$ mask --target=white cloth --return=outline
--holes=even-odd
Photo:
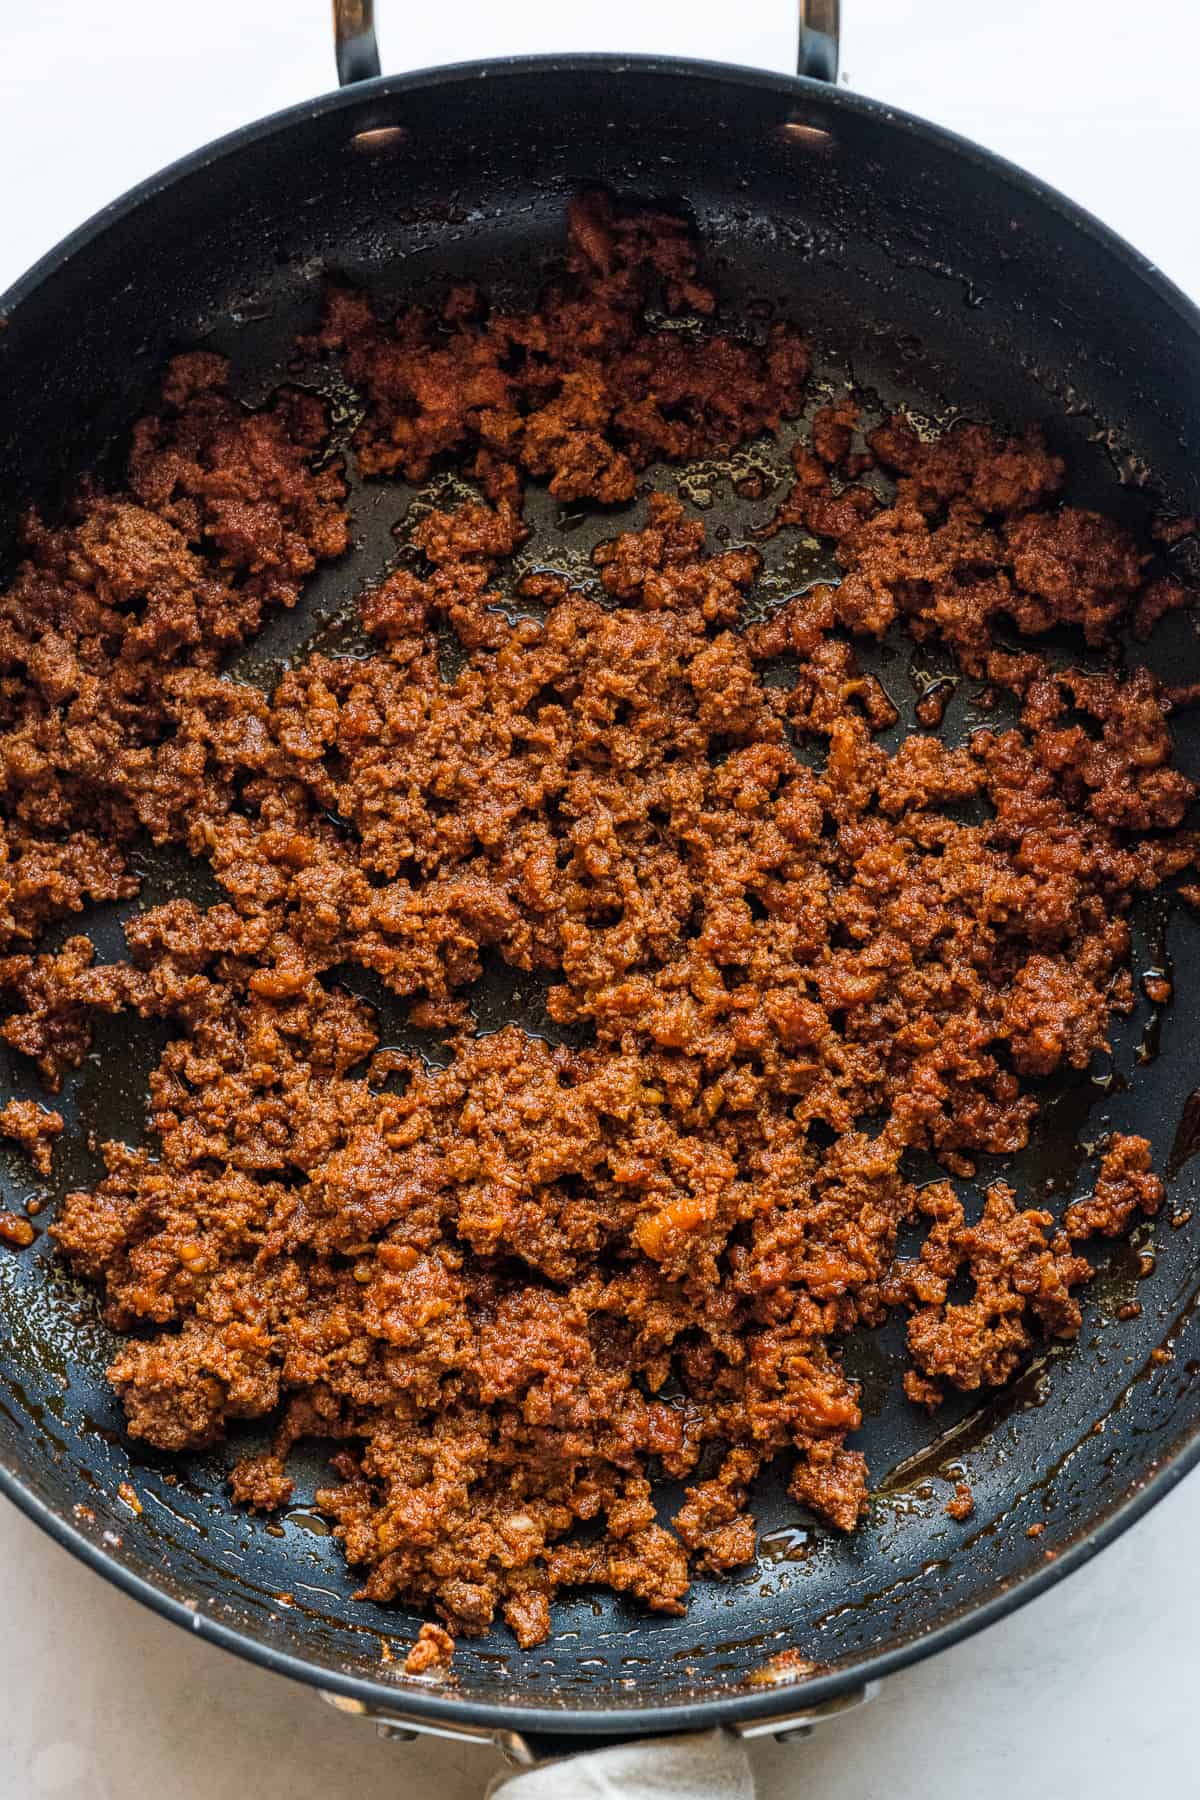
[[[529,1770],[503,1772],[490,1783],[484,1800],[754,1800],[754,1781],[745,1747],[739,1739],[721,1730],[628,1742],[596,1751],[556,1759]]]

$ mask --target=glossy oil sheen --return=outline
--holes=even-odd
[[[193,158],[44,265],[0,304],[0,575],[12,567],[19,506],[32,499],[53,514],[81,469],[120,466],[124,439],[170,353],[199,344],[231,353],[239,393],[259,400],[282,378],[296,332],[312,322],[324,273],[342,272],[398,302],[467,276],[512,299],[528,294],[561,241],[566,199],[588,182],[690,209],[705,240],[727,317],[758,330],[768,310],[797,318],[813,341],[819,380],[852,380],[882,406],[903,402],[937,423],[959,416],[1041,424],[1073,469],[1071,495],[1138,524],[1159,504],[1200,511],[1196,434],[1200,336],[1188,304],[1106,233],[1002,164],[887,109],[806,83],[708,67],[595,60],[483,67],[378,83],[306,107]],[[755,1506],[764,1536],[759,1564],[722,1583],[698,1579],[686,1618],[645,1617],[607,1594],[565,1598],[550,1643],[522,1654],[503,1630],[458,1649],[451,1686],[406,1681],[400,1669],[416,1616],[357,1602],[337,1548],[307,1503],[323,1466],[319,1451],[298,1462],[296,1507],[270,1524],[232,1508],[223,1482],[251,1434],[208,1456],[171,1460],[128,1441],[101,1372],[111,1350],[91,1293],[68,1279],[43,1238],[20,1256],[0,1251],[0,1473],[8,1490],[75,1548],[206,1636],[372,1704],[487,1722],[581,1730],[665,1728],[770,1713],[818,1700],[938,1644],[1046,1582],[1184,1469],[1200,1425],[1199,1221],[1172,1230],[1166,1216],[1194,1204],[1200,1159],[1193,1160],[1200,927],[1183,910],[1139,921],[1135,971],[1171,960],[1178,999],[1156,1020],[1145,1004],[1119,1034],[1112,1070],[1046,1089],[1041,1126],[1026,1156],[984,1168],[1059,1207],[1088,1179],[1089,1147],[1113,1126],[1150,1136],[1161,1169],[1176,1145],[1168,1208],[1132,1249],[1115,1249],[1089,1294],[1080,1341],[1039,1358],[1009,1389],[980,1405],[958,1399],[931,1422],[903,1401],[901,1327],[853,1340],[846,1351],[868,1414],[862,1434],[878,1493],[862,1530],[847,1540],[797,1512],[770,1478]],[[298,613],[273,622],[237,669],[263,683],[312,636],[353,655],[344,609],[358,584],[397,556],[396,526],[415,497],[400,485],[354,486],[355,570],[323,569]],[[92,1056],[68,1087],[55,1193],[96,1177],[86,1138],[136,1135],[155,1038],[102,1022]],[[636,506],[598,519],[545,513],[537,554],[583,572],[592,543],[637,518]],[[765,509],[733,498],[727,468],[690,472],[683,492],[735,543]],[[912,705],[945,672],[887,643],[871,660],[911,729]],[[545,1029],[538,998],[509,977],[478,997],[483,1017]],[[210,892],[202,875],[165,856],[146,858],[144,900]],[[821,556],[774,539],[767,581],[776,598],[821,573]],[[1179,681],[1200,675],[1193,622],[1176,616],[1151,658]],[[819,1671],[789,1689],[754,1682],[767,1657],[793,1647]],[[16,1207],[37,1186],[21,1156],[0,1151],[0,1191]],[[1200,775],[1200,726],[1184,714],[1177,728],[1182,766]],[[942,1508],[964,1475],[976,1494],[975,1516],[955,1524]],[[91,928],[105,957],[122,953],[118,908]],[[973,723],[961,682],[945,716],[951,738]],[[13,1058],[0,1064],[2,1095],[35,1091]],[[778,472],[782,447],[756,444],[742,455]],[[1116,1320],[1135,1288],[1142,1316]],[[346,432],[353,403],[330,392]]]

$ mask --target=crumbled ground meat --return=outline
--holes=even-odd
[[[1158,1212],[1165,1197],[1164,1182],[1150,1170],[1150,1149],[1145,1139],[1115,1133],[1105,1150],[1092,1196],[1072,1204],[1066,1211],[1065,1229],[1072,1239],[1080,1240],[1099,1234],[1110,1237],[1121,1235],[1127,1230],[1138,1212],[1151,1216]]]
[[[511,618],[497,604],[497,566],[523,541],[522,482],[533,477],[568,499],[626,499],[641,467],[727,448],[798,411],[808,359],[787,328],[756,348],[711,330],[693,240],[679,222],[586,199],[574,208],[567,270],[528,315],[499,315],[471,290],[381,323],[361,294],[335,292],[310,350],[337,358],[366,399],[356,452],[365,473],[417,476],[452,454],[485,497],[423,518],[411,560],[360,599],[369,655],[307,655],[268,694],[220,674],[221,657],[348,543],[343,484],[316,401],[288,391],[259,413],[232,404],[219,358],[194,354],[171,365],[160,414],[136,428],[128,492],[86,495],[66,525],[29,524],[27,561],[0,606],[0,983],[10,1011],[0,1033],[54,1084],[85,1054],[97,1010],[168,1021],[172,1035],[149,1084],[146,1146],[105,1145],[105,1179],[67,1198],[53,1231],[127,1340],[111,1371],[134,1433],[169,1451],[211,1444],[233,1419],[275,1419],[274,1448],[238,1463],[234,1496],[267,1510],[288,1500],[287,1454],[301,1436],[335,1441],[334,1480],[317,1495],[370,1599],[419,1601],[468,1636],[502,1616],[525,1647],[546,1637],[557,1587],[599,1582],[661,1611],[681,1612],[693,1567],[722,1572],[753,1557],[752,1484],[765,1462],[786,1456],[795,1500],[849,1531],[867,1501],[858,1392],[837,1354],[841,1335],[907,1308],[915,1403],[1007,1380],[1037,1332],[1073,1336],[1088,1267],[1074,1244],[1162,1198],[1141,1140],[1117,1138],[1065,1229],[996,1182],[980,1208],[946,1180],[917,1185],[904,1158],[919,1149],[968,1182],[978,1155],[1020,1151],[1039,1105],[1032,1079],[1085,1068],[1133,997],[1127,916],[1133,895],[1192,864],[1193,841],[1177,830],[1194,789],[1171,764],[1170,697],[1150,677],[1055,672],[1032,647],[997,649],[996,621],[1032,637],[1063,624],[1095,644],[1142,598],[1145,559],[1124,531],[1057,500],[1063,466],[1040,441],[968,426],[929,441],[896,418],[861,438],[849,400],[823,411],[771,532],[797,524],[833,540],[846,574],[741,629],[759,552],[709,546],[702,522],[666,494],[597,552],[591,589],[539,569],[522,586],[540,616]],[[897,713],[852,646],[898,621],[1019,702],[1020,720],[951,748],[932,734],[880,746]],[[205,860],[224,897],[206,910],[179,898],[130,919],[128,961],[98,966],[86,935],[39,955],[43,924],[135,889],[124,854],[140,832]],[[485,962],[505,964],[546,986],[547,1035],[475,1030],[470,998]],[[447,1067],[393,1047],[350,977],[363,971],[452,1047]],[[406,1666],[443,1667],[453,1640],[427,1625]],[[690,1484],[669,1527],[655,1509],[658,1474]],[[439,637],[462,646],[459,673],[440,673]],[[919,1256],[896,1255],[904,1225],[925,1227]],[[675,324],[653,330],[643,308],[656,291]]]
[[[1156,542],[1168,548],[1172,547],[1187,537],[1195,534],[1198,528],[1197,521],[1193,516],[1160,515],[1151,521],[1150,532]]]
[[[975,1509],[974,1497],[968,1482],[960,1481],[956,1483],[954,1492],[944,1509],[947,1515],[960,1523],[971,1517]]]
[[[32,1101],[12,1100],[0,1112],[0,1133],[21,1143],[37,1173],[47,1177],[52,1172],[52,1141],[63,1131],[64,1121],[58,1112],[49,1110]]]
[[[661,284],[668,313],[711,314],[713,292],[697,279],[696,245],[682,220],[658,213],[617,216],[606,196],[594,192],[572,203],[568,263],[562,279],[546,288],[536,311],[519,316],[494,312],[473,289],[453,289],[440,312],[414,307],[380,324],[363,294],[344,289],[332,295],[315,348],[340,352],[346,372],[371,403],[356,445],[363,472],[424,478],[437,454],[455,452],[492,498],[513,497],[524,474],[546,479],[551,493],[565,500],[623,501],[633,496],[636,472],[660,457],[682,460],[735,444],[799,412],[809,354],[790,326],[776,325],[762,350],[718,332],[650,331],[642,313],[653,286]]]
[[[404,1665],[405,1674],[420,1675],[448,1669],[453,1655],[454,1639],[443,1627],[427,1622],[421,1626],[418,1636],[408,1653]]]
[[[28,1219],[4,1210],[0,1210],[0,1242],[13,1249],[26,1249],[33,1243],[35,1235],[34,1229]]]
[[[1078,1332],[1081,1311],[1070,1290],[1090,1277],[1090,1264],[1072,1251],[1067,1234],[1054,1229],[1052,1215],[1044,1211],[1017,1211],[1011,1189],[999,1183],[988,1190],[981,1219],[974,1225],[965,1225],[962,1205],[947,1182],[922,1189],[917,1208],[934,1222],[916,1264],[897,1263],[887,1294],[914,1307],[908,1330],[909,1347],[919,1371],[935,1385],[944,1380],[965,1392],[1003,1383],[1014,1373],[1037,1325],[1055,1336],[1070,1338]],[[948,1302],[949,1285],[964,1271],[974,1287],[973,1298],[960,1304]]]

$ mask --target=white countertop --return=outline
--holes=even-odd
[[[1199,1479],[1194,1476],[1095,1563],[991,1631],[888,1682],[874,1704],[804,1743],[755,1749],[761,1800],[997,1800],[1014,1790],[1027,1800],[1196,1792],[1194,1737],[1200,1657]],[[439,1744],[381,1744],[363,1724],[331,1713],[309,1692],[194,1641],[102,1583],[0,1502],[5,1681],[0,1713],[0,1800],[308,1800],[462,1800],[480,1794],[491,1765],[485,1753]],[[983,141],[1063,188],[1125,234],[1190,292],[1200,296],[1200,211],[1191,180],[1200,150],[1195,90],[1200,57],[1200,9],[1193,0],[925,0],[847,0],[843,65],[852,83]],[[0,4],[0,289],[77,222],[136,180],[208,138],[332,85],[327,0],[48,0],[26,7]],[[568,8],[541,0],[459,0],[440,9],[377,0],[385,67],[396,68],[520,50],[613,49],[691,53],[787,67],[794,0],[744,0],[722,8],[689,0],[611,0]]]

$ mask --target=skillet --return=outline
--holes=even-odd
[[[0,578],[12,572],[20,509],[31,500],[53,516],[83,469],[117,470],[130,423],[149,405],[165,358],[195,344],[230,353],[239,394],[255,402],[281,380],[294,336],[312,321],[326,271],[366,283],[385,303],[431,295],[455,279],[526,295],[560,242],[567,199],[591,184],[691,211],[731,322],[752,321],[769,304],[799,319],[814,345],[818,374],[940,423],[962,416],[1041,426],[1073,470],[1069,497],[1139,526],[1156,510],[1200,511],[1196,416],[1200,387],[1200,315],[1154,268],[1083,212],[1014,168],[950,134],[836,87],[836,5],[802,5],[800,77],[666,59],[534,57],[379,78],[369,3],[336,5],[340,91],[233,134],[140,186],[54,250],[0,301]],[[699,1582],[686,1618],[646,1617],[586,1592],[560,1603],[554,1638],[523,1653],[502,1632],[459,1646],[452,1683],[406,1681],[380,1647],[415,1635],[416,1616],[363,1604],[322,1521],[302,1503],[273,1525],[234,1510],[224,1480],[248,1438],[180,1463],[128,1441],[102,1373],[111,1352],[92,1297],[65,1274],[46,1239],[0,1263],[0,1489],[96,1570],[197,1634],[308,1684],[390,1729],[496,1741],[518,1762],[587,1739],[728,1726],[745,1735],[794,1732],[861,1699],[881,1676],[986,1624],[1085,1561],[1180,1479],[1200,1453],[1200,1270],[1191,1230],[1165,1223],[1193,1202],[1197,1058],[1188,1011],[1200,971],[1200,928],[1183,909],[1148,908],[1135,918],[1135,969],[1172,964],[1178,1002],[1160,1016],[1144,1002],[1114,1040],[1114,1065],[1049,1089],[1031,1150],[993,1171],[1059,1207],[1086,1180],[1087,1146],[1112,1128],[1147,1135],[1171,1184],[1162,1221],[1102,1256],[1078,1342],[1035,1362],[984,1406],[960,1399],[930,1421],[903,1401],[899,1331],[850,1341],[846,1364],[863,1384],[865,1449],[878,1493],[857,1535],[835,1540],[767,1480],[759,1490],[760,1562],[728,1582]],[[112,1024],[59,1104],[68,1121],[55,1175],[61,1190],[95,1176],[87,1139],[134,1135],[156,1040]],[[302,610],[267,626],[241,671],[263,680],[346,598],[337,568],[314,579]],[[356,584],[386,566],[406,496],[395,488],[355,488]],[[1200,650],[1190,618],[1163,625],[1147,658],[1175,681],[1200,677]],[[190,871],[147,851],[144,899],[189,891]],[[763,1685],[766,1659],[792,1647],[819,1666],[801,1684]],[[747,527],[726,481],[707,489],[709,532]],[[1180,766],[1200,775],[1200,721],[1184,713],[1175,724]],[[121,953],[120,908],[86,921],[103,958]],[[973,1486],[975,1515],[957,1524],[942,1509],[959,1470]],[[32,1186],[23,1164],[3,1158],[0,1194],[17,1208]],[[885,680],[904,711],[917,675],[893,655]],[[24,1067],[0,1061],[2,1098],[35,1094]],[[324,1467],[319,1450],[295,1466],[299,1494],[311,1493]],[[612,527],[583,519],[569,535],[577,556]],[[798,585],[821,571],[782,567],[775,578]],[[1140,1318],[1116,1321],[1136,1284]],[[511,996],[494,993],[495,1017],[511,1015]]]

